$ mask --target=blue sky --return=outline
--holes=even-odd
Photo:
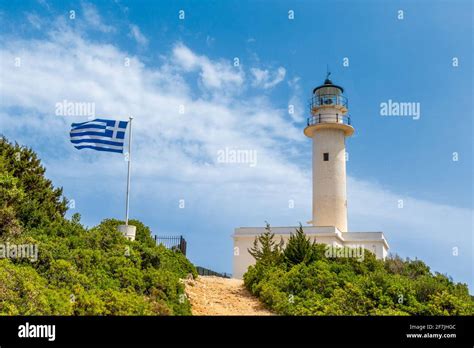
[[[455,280],[473,284],[472,159],[472,1],[271,1],[120,1],[74,2],[45,0],[0,2],[0,30],[0,133],[38,151],[46,166],[48,175],[76,205],[69,213],[81,212],[84,224],[91,226],[107,217],[123,217],[126,169],[123,156],[75,150],[68,141],[69,124],[85,118],[55,115],[55,104],[64,100],[95,103],[96,116],[123,119],[133,113],[135,137],[131,203],[131,217],[140,219],[160,235],[184,234],[188,242],[189,256],[194,263],[219,271],[231,271],[233,228],[241,226],[262,226],[267,219],[272,225],[294,225],[311,219],[311,142],[302,135],[311,91],[324,80],[328,64],[333,82],[344,86],[356,134],[347,141],[349,229],[353,231],[384,231],[393,253],[426,261],[434,270],[451,275]],[[412,102],[420,104],[421,118],[380,116],[380,104],[389,101]],[[217,162],[217,151],[227,148],[253,150],[258,154],[257,166]],[[288,104],[295,105],[295,114],[288,114]],[[404,208],[397,208],[399,199],[404,200]],[[288,200],[295,201],[295,208],[289,208]],[[179,19],[179,11],[184,10],[185,19]],[[185,208],[179,208],[180,199],[185,200]],[[458,153],[459,161],[453,161],[453,152]],[[294,19],[287,18],[290,10],[294,11]],[[15,66],[15,59],[20,58],[21,66]]]

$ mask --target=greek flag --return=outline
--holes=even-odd
[[[70,139],[76,149],[82,149],[86,148],[101,151],[123,153],[123,149],[126,129],[129,121],[120,121],[101,119],[95,119],[90,121],[79,123],[71,123]]]

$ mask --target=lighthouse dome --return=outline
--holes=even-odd
[[[331,80],[327,77],[322,85],[318,86],[319,87],[314,88],[313,93],[319,96],[324,95],[339,95],[343,93],[344,89],[340,86],[333,84]]]

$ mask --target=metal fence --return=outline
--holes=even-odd
[[[158,244],[162,244],[167,248],[173,250],[178,250],[184,255],[186,255],[186,251],[187,243],[183,236],[156,236],[155,234],[154,238],[156,243]]]
[[[223,273],[219,273],[200,266],[196,266],[196,269],[199,275],[208,276],[215,276],[225,278],[230,278],[231,276],[231,274]]]

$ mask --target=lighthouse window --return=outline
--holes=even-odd
[[[329,161],[329,153],[324,153],[323,156],[323,160],[325,161]]]

